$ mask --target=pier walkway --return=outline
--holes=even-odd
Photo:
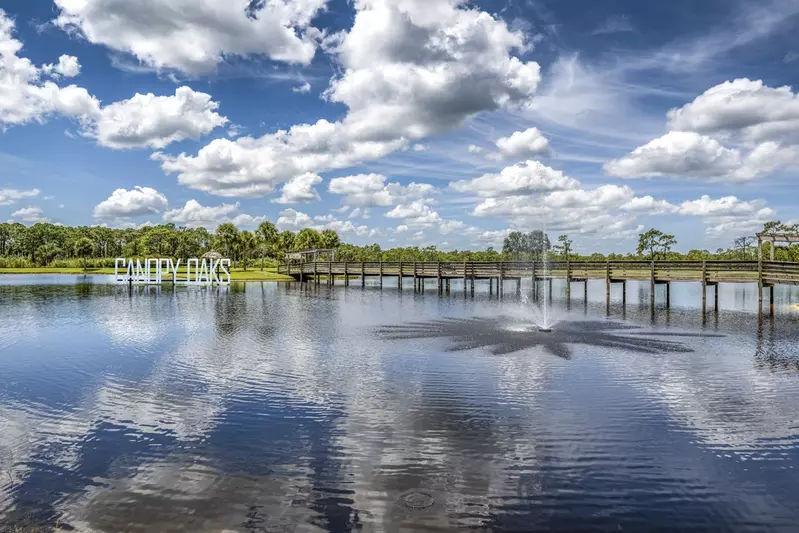
[[[725,283],[758,283],[762,311],[764,289],[778,284],[799,285],[799,263],[770,261],[549,261],[457,262],[361,262],[341,261],[291,263],[278,266],[278,272],[304,282],[333,284],[340,278],[346,286],[353,279],[358,279],[364,287],[368,277],[378,278],[381,288],[385,278],[396,278],[397,287],[403,289],[403,280],[413,279],[414,291],[424,291],[424,280],[436,279],[439,294],[450,293],[452,280],[462,280],[463,295],[474,294],[475,282],[479,280],[488,281],[491,294],[495,289],[500,297],[505,293],[508,282],[515,282],[517,292],[521,292],[521,279],[530,279],[533,283],[533,296],[537,298],[542,282],[551,284],[553,278],[566,280],[566,296],[570,300],[573,283],[583,283],[586,295],[588,280],[605,280],[608,306],[613,284],[622,284],[623,298],[626,303],[626,281],[650,281],[651,305],[655,305],[655,285],[666,285],[666,307],[670,306],[670,282],[701,282],[703,311],[707,308],[707,287]],[[773,314],[774,292],[769,289],[770,306]],[[714,300],[718,304],[718,291],[714,289]]]

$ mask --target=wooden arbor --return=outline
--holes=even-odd
[[[799,244],[799,234],[793,233],[758,233],[756,235],[758,242],[758,260],[762,262],[762,245],[767,242],[771,244],[770,251],[770,261],[775,261],[775,245],[778,243]]]

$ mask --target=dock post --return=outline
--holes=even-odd
[[[666,284],[666,308],[670,310],[670,287],[671,283],[669,280]]]
[[[758,317],[761,318],[763,310],[763,267],[762,248],[762,244],[761,239],[762,238],[758,237]]]
[[[566,266],[566,292],[567,308],[570,307],[571,295],[571,277],[570,262],[567,257]]]
[[[489,280],[489,295],[493,295],[493,288],[494,284],[493,277],[490,277]]]
[[[707,278],[706,263],[704,260],[702,263],[702,311],[703,319],[706,313],[707,287]]]
[[[463,285],[464,297],[468,296],[467,295],[467,269],[468,263],[464,260],[463,267]]]
[[[379,279],[380,279],[379,283],[381,290],[383,286],[383,265],[382,258],[379,264]]]
[[[587,276],[584,282],[584,300],[587,305],[588,301],[588,279]]]
[[[517,291],[517,296],[520,296],[521,294],[521,278],[520,276],[517,280],[517,288],[516,293]]]
[[[329,258],[328,265],[328,284],[329,286],[333,286],[335,281],[332,268],[332,262]]]
[[[417,267],[417,262],[413,262],[413,274],[414,288],[414,292],[418,292],[419,290],[419,283]]]
[[[718,313],[719,307],[719,291],[720,283],[717,282],[715,286],[714,295],[714,310],[717,314]]]
[[[626,309],[627,301],[627,282],[625,279],[622,283],[623,295],[622,299],[623,309]]]
[[[769,288],[770,304],[770,317],[772,318],[774,317],[775,301],[775,284],[771,284]]]
[[[401,291],[402,287],[403,263],[401,262],[399,263],[398,278],[397,286],[399,291]]]
[[[651,262],[650,288],[650,303],[651,311],[654,315],[655,307],[655,283],[656,279],[655,268],[655,263],[654,258]]]
[[[475,279],[474,266],[473,264],[471,269],[470,284],[470,288],[471,296],[473,299],[475,292]]]
[[[437,261],[437,279],[438,293],[440,296],[443,292],[443,286],[441,274],[441,263]]]
[[[536,268],[536,264],[534,259],[532,262],[532,293],[533,301],[537,301],[537,289]]]
[[[499,266],[498,289],[498,295],[501,300],[503,296],[504,282],[504,272],[503,263],[504,262],[500,261]]]
[[[318,285],[319,284],[318,265],[318,264],[315,260],[314,265],[314,285]]]
[[[364,262],[361,262],[361,282],[362,288],[365,288],[365,267]]]
[[[550,304],[553,300],[553,279],[550,275],[550,277],[548,280],[548,297]]]
[[[610,309],[611,287],[611,277],[610,262],[609,259],[606,263],[606,304],[608,313]],[[625,298],[626,296],[626,290],[625,292]]]
[[[344,263],[344,283],[345,287],[348,287],[349,285],[348,266],[348,262],[346,260]]]

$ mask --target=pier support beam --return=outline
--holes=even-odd
[[[666,283],[666,308],[670,310],[670,291],[671,283],[670,281]]]
[[[399,264],[398,279],[397,284],[398,290],[402,291],[403,271],[403,264],[401,261]]]
[[[521,294],[521,277],[517,279],[517,286],[516,293],[517,291],[517,296],[520,296]]]
[[[438,293],[439,295],[443,294],[443,282],[441,274],[441,267],[440,262],[437,262],[437,281]]]
[[[606,309],[608,314],[610,312],[611,286],[611,280],[610,261],[607,261],[606,264]]]
[[[344,283],[345,287],[348,287],[349,285],[348,266],[348,264],[345,260],[344,265]]]
[[[707,270],[706,263],[704,260],[702,263],[702,277],[701,281],[702,287],[702,314],[704,319],[707,309]]]
[[[489,278],[489,295],[493,295],[494,283],[494,282],[493,278]]]
[[[714,297],[714,310],[717,314],[719,310],[719,291],[720,285],[718,282],[715,284]]]
[[[627,282],[626,280],[622,282],[622,290],[623,294],[622,297],[622,301],[623,309],[626,310],[627,302]]]
[[[654,315],[655,307],[655,289],[656,281],[655,266],[655,262],[653,259],[651,262],[650,289],[650,303],[651,311]]]
[[[500,262],[499,267],[498,290],[498,295],[501,300],[503,298],[504,286],[504,271],[503,264],[504,263]]]
[[[365,267],[364,262],[361,262],[361,284],[362,288],[365,288],[365,284],[366,279],[365,274]]]

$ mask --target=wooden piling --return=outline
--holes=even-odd
[[[714,297],[714,310],[717,314],[719,310],[719,289],[720,285],[718,282],[715,284]]]
[[[707,308],[706,302],[707,298],[707,278],[706,261],[702,261],[702,277],[701,281],[702,287],[702,312],[704,318]]]
[[[492,277],[490,278],[489,279],[489,295],[493,295],[493,288],[494,284],[493,277]]]
[[[566,293],[567,307],[571,306],[570,305],[571,297],[571,275],[570,262],[567,257],[566,266]]]
[[[670,281],[666,283],[666,308],[670,310],[670,289],[671,283]]]
[[[443,292],[443,288],[441,272],[441,266],[440,262],[437,262],[436,269],[437,267],[437,282],[438,292],[440,296]]]
[[[606,261],[606,265],[606,305],[608,312],[610,308],[611,288],[611,278],[610,261]]]
[[[349,285],[348,266],[348,262],[346,260],[344,263],[344,283],[345,287],[348,287]]]
[[[501,300],[503,298],[504,280],[504,269],[503,262],[500,261],[499,266],[498,290],[498,295]]]
[[[463,285],[464,297],[468,296],[467,295],[467,280],[468,262],[464,262],[463,265]]]
[[[655,283],[656,279],[655,268],[655,263],[654,258],[651,262],[650,273],[650,305],[652,313],[654,313],[655,307]]]
[[[379,264],[379,276],[380,282],[379,280],[379,285],[382,290],[383,286],[383,264],[382,259]]]
[[[364,262],[361,262],[361,282],[362,288],[365,288],[366,275],[365,270],[365,266]]]
[[[770,317],[774,317],[775,315],[775,286],[773,283],[769,288],[770,310]]]
[[[398,281],[398,290],[402,290],[402,284],[403,278],[402,280],[403,272],[403,262],[399,262]]]

